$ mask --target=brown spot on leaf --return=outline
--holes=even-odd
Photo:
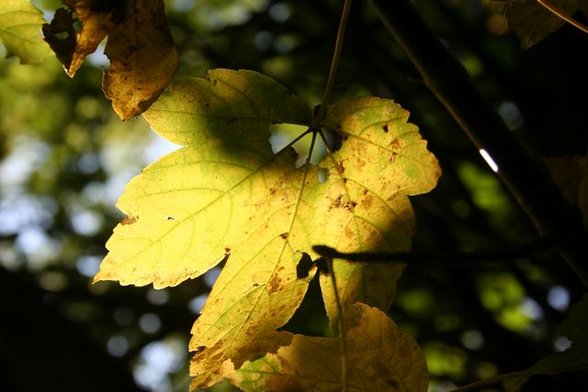
[[[348,227],[345,227],[344,233],[346,238],[350,238],[351,239],[355,237],[355,235],[352,229]]]
[[[387,133],[389,132],[389,129],[388,124],[385,124],[383,127],[384,132]]]
[[[348,201],[344,203],[343,208],[350,211],[354,211],[354,209],[357,204],[357,202],[353,201]]]
[[[208,347],[204,346],[199,346],[194,350],[192,351],[196,354],[197,354],[203,351]]]
[[[342,161],[338,161],[337,164],[337,170],[339,174],[343,174],[345,172],[345,168]]]
[[[134,223],[140,218],[137,216],[128,215],[120,222],[122,226],[123,225],[129,225]]]
[[[362,202],[362,205],[364,208],[369,210],[370,209],[373,202],[373,196],[371,195],[369,195],[365,197]],[[364,194],[365,196],[365,193]]]
[[[288,236],[288,233],[281,233],[280,236],[283,240],[287,240]]]
[[[390,148],[394,150],[398,150],[402,148],[401,143],[397,136],[390,142]]]
[[[231,248],[227,247],[225,247],[224,252],[225,250],[225,255],[227,255],[231,253]]]
[[[339,194],[335,200],[334,199],[329,208],[329,209],[336,208],[340,208],[343,203],[342,204],[342,199],[344,195],[343,194]]]
[[[269,282],[268,281],[267,288],[269,293],[273,293],[279,290],[282,286],[282,280],[279,276],[273,275]]]

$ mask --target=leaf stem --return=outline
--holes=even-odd
[[[346,326],[344,320],[344,315],[343,308],[339,294],[333,264],[333,259],[329,257],[325,258],[327,269],[331,279],[337,308],[339,315],[338,320],[341,354],[341,372],[342,392],[348,392],[347,367],[347,359],[348,355],[346,335]]]
[[[311,128],[308,128],[307,130],[303,132],[292,140],[286,145],[279,150],[276,154],[283,151],[288,148],[291,147],[297,142],[303,138],[311,132],[313,132]]]
[[[352,0],[345,0],[339,24],[335,45],[334,51],[329,72],[326,86],[324,91],[323,96],[318,112],[315,117],[313,127],[315,129],[320,129],[320,124],[324,118],[327,109],[330,104],[339,62],[341,56],[345,32],[350,11]]]
[[[314,149],[316,138],[317,132],[313,132],[308,154],[305,163],[306,165],[310,164],[310,163]]]
[[[558,17],[585,33],[588,34],[588,27],[577,21],[573,18],[567,15],[560,9],[555,6],[549,2],[544,0],[537,0],[537,4],[538,3],[545,8]]]

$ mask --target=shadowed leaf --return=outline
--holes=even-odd
[[[50,23],[44,24],[42,28],[44,39],[49,45],[67,72],[70,68],[76,45],[77,40],[74,28],[74,19],[71,11],[61,8],[55,11],[55,13],[53,18]]]
[[[582,213],[584,224],[588,226],[588,158],[584,156],[566,156],[558,158],[548,158],[546,160],[551,176],[560,189],[565,198],[572,204],[577,206]]]
[[[428,385],[428,375],[424,356],[415,340],[399,330],[395,323],[381,311],[363,304],[358,303],[348,307],[345,314],[347,349],[347,391],[426,392]],[[234,384],[244,391],[307,391],[334,392],[343,390],[343,382],[341,374],[341,359],[344,355],[341,351],[340,338],[325,338],[294,335],[291,344],[280,348],[276,353],[268,354],[262,358],[245,364],[235,372],[228,371],[228,376]]]

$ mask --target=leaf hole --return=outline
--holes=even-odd
[[[298,168],[302,167],[307,160],[311,149],[312,133],[309,133],[292,144],[295,139],[299,137],[308,130],[308,126],[293,124],[272,124],[270,127],[270,136],[269,141],[272,147],[272,151],[276,154],[280,152],[284,149],[290,146],[294,148],[298,156],[295,165]],[[312,155],[310,158],[310,163],[316,165],[323,159],[326,154],[326,147],[321,138],[317,136],[315,140],[315,144],[312,150]]]

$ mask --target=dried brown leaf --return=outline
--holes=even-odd
[[[97,0],[65,0],[64,4],[74,11],[82,25],[82,30],[77,36],[77,41],[70,65],[65,69],[71,78],[82,64],[86,56],[94,52],[97,48],[99,44],[109,33],[114,28],[116,24],[122,20],[124,9],[124,2],[119,1],[111,2],[105,2]]]
[[[105,73],[103,80],[103,89],[105,94],[112,102],[113,107],[118,116],[123,120],[127,120],[140,114],[149,108],[169,83],[177,65],[177,56],[170,31],[165,21],[164,5],[162,0],[137,0],[128,2],[124,14],[124,19],[111,30],[105,52],[111,63],[109,70]]]
[[[96,51],[99,44],[108,36],[105,52],[112,64],[103,79],[103,89],[105,94],[112,102],[114,110],[122,120],[127,120],[142,113],[154,102],[169,83],[177,65],[177,56],[170,31],[165,20],[164,0],[62,0],[67,8],[58,9],[51,23],[43,26],[45,38],[65,68],[68,75],[73,77],[88,55]],[[78,20],[82,27],[80,31],[76,33],[75,25]]]

